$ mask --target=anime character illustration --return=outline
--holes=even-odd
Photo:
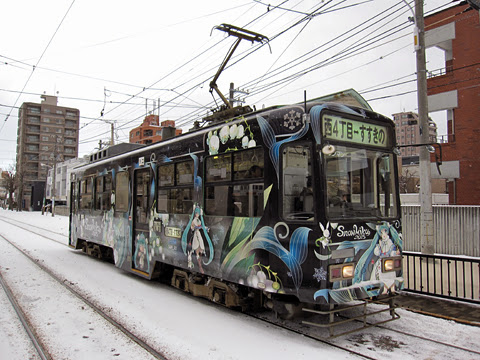
[[[196,203],[193,207],[192,215],[188,224],[182,236],[182,248],[184,253],[188,258],[188,267],[193,269],[194,265],[192,259],[192,254],[196,255],[199,270],[203,275],[204,271],[202,264],[202,257],[208,257],[208,261],[203,263],[204,265],[208,265],[212,260],[214,251],[212,242],[208,234],[209,229],[205,225],[203,219],[203,210]],[[205,239],[207,243],[207,248],[205,244]]]
[[[149,269],[149,263],[148,248],[146,240],[144,234],[138,234],[136,240],[136,247],[134,257],[135,268],[139,270],[146,271],[150,270]]]
[[[361,257],[355,271],[355,282],[359,282],[363,280],[380,281],[384,282],[384,293],[393,288],[395,284],[396,272],[394,271],[386,273],[382,272],[382,258],[386,257],[399,256],[403,245],[401,235],[398,234],[394,227],[387,223],[385,223],[376,227],[376,233],[370,246]],[[373,264],[370,279],[365,279],[366,271],[370,264]]]

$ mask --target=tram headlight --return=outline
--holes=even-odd
[[[353,278],[354,274],[354,265],[352,264],[350,265],[344,266],[342,269],[342,274],[343,278]]]
[[[382,272],[388,272],[400,270],[402,267],[402,258],[400,257],[393,257],[391,258],[386,258],[382,259]]]
[[[384,261],[384,272],[386,272],[393,271],[394,267],[394,263],[393,259],[388,259]]]
[[[348,263],[346,264],[340,264],[330,265],[329,268],[329,278],[330,282],[345,280],[350,279],[354,277],[355,267],[355,263]]]

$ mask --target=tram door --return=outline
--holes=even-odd
[[[142,169],[134,171],[134,217],[133,222],[134,230],[133,245],[132,249],[133,253],[132,264],[132,268],[147,273],[149,272],[149,257],[148,250],[149,230],[148,226],[149,220],[149,205],[150,171],[149,167],[146,169]]]

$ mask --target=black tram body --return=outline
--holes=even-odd
[[[253,291],[271,299],[292,298],[303,303],[318,304],[337,304],[394,293],[403,288],[401,253],[402,241],[394,126],[391,120],[368,109],[336,103],[310,101],[303,104],[273,107],[228,120],[126,153],[78,167],[72,176],[69,246],[78,249],[110,249],[117,267],[149,279],[155,277],[168,268],[174,268],[191,277],[221,281],[236,291]]]

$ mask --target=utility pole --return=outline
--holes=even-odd
[[[113,146],[114,144],[114,124],[113,119],[110,125],[111,125],[111,141],[110,145]]]
[[[57,135],[55,139],[54,157],[53,162],[53,174],[52,195],[52,217],[56,216],[55,215],[55,206],[56,186],[56,170],[58,151],[58,143],[59,143],[64,139],[61,139],[61,137]]]
[[[415,0],[415,21],[416,29],[415,33],[416,37],[415,41],[417,76],[417,95],[421,140],[423,144],[427,144],[431,142],[429,138],[428,97],[427,97],[426,59],[425,52],[425,32],[424,19],[423,0]],[[420,190],[421,212],[420,230],[421,236],[421,252],[425,254],[434,254],[433,220],[432,193],[431,188],[431,177],[430,154],[426,146],[420,146]]]

